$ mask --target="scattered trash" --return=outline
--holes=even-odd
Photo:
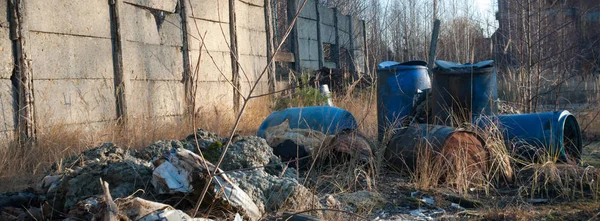
[[[334,202],[352,207],[350,211],[358,212],[369,211],[374,209],[378,209],[384,207],[387,201],[380,193],[367,191],[357,191],[359,192],[332,195],[332,202]]]
[[[450,207],[453,208],[457,209],[458,210],[462,210],[460,211],[466,210],[465,208],[456,203],[451,203]]]
[[[331,98],[331,94],[329,90],[329,88],[327,84],[322,84],[320,87],[320,92],[327,100],[326,106],[334,106]]]
[[[202,191],[201,187],[209,180],[206,179],[212,179],[210,190],[211,195],[222,202],[226,208],[230,207],[236,211],[241,213],[247,218],[251,220],[258,220],[262,215],[257,206],[248,195],[229,179],[229,178],[220,168],[215,168],[213,164],[207,161],[190,151],[182,148],[177,149],[173,149],[161,159],[155,160],[155,165],[161,165],[167,163],[171,164],[176,173],[185,174],[184,179],[175,179],[170,175],[158,174],[153,177],[153,183],[157,189],[163,189],[167,186],[170,191],[183,190],[183,193],[188,193],[191,191]],[[175,190],[168,184],[180,184],[179,186],[175,185]],[[209,173],[215,175],[211,178],[208,177]],[[176,178],[180,178],[178,175]]]

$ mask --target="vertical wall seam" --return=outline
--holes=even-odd
[[[349,45],[350,43],[348,52],[349,54],[347,63],[348,63],[350,70],[351,73],[356,73],[355,60],[355,55],[354,51],[355,49],[354,44],[356,40],[355,41],[354,27],[354,23],[353,16],[349,15],[350,16],[347,16],[349,20]]]
[[[291,48],[293,52],[295,57],[294,62],[294,70],[299,73],[302,71],[302,64],[301,66],[302,60],[299,45],[298,26],[298,22],[300,21],[296,21],[293,26],[289,38],[291,38]],[[295,18],[295,16],[298,11],[298,4],[297,0],[288,0],[287,3],[287,16],[288,24],[291,24],[292,22]]]
[[[336,8],[333,9],[334,13],[334,18],[335,38],[335,43],[336,41],[335,48],[335,54],[336,64],[337,68],[341,69],[341,55],[340,36],[339,24],[338,13],[338,9]]]
[[[317,26],[317,33],[318,49],[319,69],[323,68],[324,66],[324,56],[323,45],[322,32],[321,13],[319,5],[319,1],[315,1],[316,14]]]
[[[193,117],[195,113],[195,101],[194,84],[195,86],[194,78],[191,72],[191,67],[189,53],[188,37],[187,22],[187,16],[186,9],[185,0],[180,0],[178,4],[181,20],[182,42],[183,69],[183,77],[182,81],[184,84],[184,88],[185,92],[184,95],[186,110],[186,114],[191,117]]]
[[[14,74],[13,80],[16,81],[17,87],[17,102],[18,110],[16,111],[17,117],[17,130],[19,143],[23,148],[34,144],[36,136],[36,127],[34,101],[33,80],[33,73],[31,67],[31,62],[28,58],[26,40],[23,34],[27,32],[27,26],[25,23],[23,9],[24,9],[22,0],[10,0],[10,25],[11,39],[13,42],[14,70],[13,74]]]
[[[232,88],[233,92],[233,103],[235,114],[239,113],[240,103],[240,93],[234,88],[240,88],[239,71],[239,64],[237,60],[238,56],[237,34],[236,17],[236,11],[235,2],[238,0],[229,0],[229,11],[230,43],[230,51],[232,66],[232,83],[236,87]]]
[[[119,8],[120,0],[109,0],[111,27],[111,35],[113,50],[113,58],[114,80],[114,88],[115,92],[117,123],[122,126],[127,126],[127,104],[125,86],[124,82],[123,63],[121,29],[120,23]]]
[[[276,80],[275,76],[276,70],[275,62],[273,61],[274,51],[274,42],[273,27],[272,23],[273,21],[271,11],[271,0],[265,0],[264,3],[265,25],[267,49],[267,62],[271,62],[271,64],[268,68],[268,83],[269,93],[272,93],[276,91]]]

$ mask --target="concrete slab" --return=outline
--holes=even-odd
[[[319,61],[317,60],[304,60],[303,58],[302,62],[303,66],[304,69],[308,69],[313,71],[316,70],[320,69],[319,66]]]
[[[322,33],[321,31],[323,42],[325,43],[336,44],[336,31],[334,26],[326,25],[322,25]]]
[[[3,10],[0,10],[0,23],[5,24],[8,29],[8,23],[9,25],[7,13],[8,11],[7,4],[8,0],[0,0],[0,5],[3,6]]]
[[[139,80],[143,80],[147,79],[152,80],[183,80],[183,55],[180,47],[176,47],[160,45],[156,45],[133,42],[124,42],[123,47],[123,64],[124,72],[128,73],[130,79]]]
[[[182,46],[182,32],[180,27],[181,22],[178,14],[164,13],[164,20],[157,20],[154,14],[149,10],[141,7],[128,4],[124,4],[121,13],[123,17],[122,22],[122,33],[124,40],[129,41],[141,42],[151,44],[161,44],[175,46]]]
[[[313,60],[318,61],[319,57],[318,50],[318,42],[317,40],[313,40],[300,38],[299,40],[300,44],[300,53],[301,59],[306,60]]]
[[[232,75],[231,67],[232,69],[231,63],[230,52],[211,52],[203,51],[201,59],[199,71],[198,76],[198,81],[227,81],[227,79],[231,80]],[[196,69],[198,59],[199,51],[197,50],[189,50],[190,58],[191,70],[194,74]],[[213,56],[212,57],[208,53]]]
[[[266,29],[265,25],[264,8],[246,4],[242,3],[236,5],[237,26],[239,28],[244,28],[257,31],[265,31]]]
[[[113,79],[89,79],[83,80],[75,79],[73,80],[34,80],[36,101],[35,99],[36,117],[40,120],[40,124],[46,126],[69,124],[75,124],[89,122],[107,121],[116,119],[116,112],[114,90],[114,83]]]
[[[183,114],[185,110],[185,105],[184,100],[185,96],[184,91],[184,84],[178,81],[154,81],[136,80],[130,82],[131,87],[127,90],[128,106],[128,112],[131,117],[153,117],[179,115]]]
[[[338,28],[341,30],[345,32],[349,32],[349,27],[350,17],[342,14],[340,13],[337,14],[338,18]]]
[[[262,31],[257,31],[240,28],[238,28],[238,50],[239,54],[245,55],[249,55],[266,56],[267,49],[266,48],[266,32]]]
[[[12,85],[10,80],[6,79],[0,79],[0,140],[6,139],[8,135],[12,135],[12,132],[15,128],[15,109],[14,105],[15,105],[13,96],[12,91]]]
[[[201,36],[203,36],[205,45],[204,49],[211,51],[215,51],[228,52],[230,51],[228,46],[230,37],[229,24],[212,22],[199,19],[187,19],[188,27],[188,33],[189,35],[188,40],[189,48],[194,50],[198,50],[200,48]]]
[[[217,111],[221,114],[229,112],[233,114],[233,88],[226,82],[198,82],[199,89],[196,95],[196,111],[204,113],[208,113],[212,112]]]
[[[0,149],[7,148],[8,148],[11,143],[11,142],[15,140],[15,131],[13,130],[9,130],[11,131],[0,131]]]
[[[12,52],[12,42],[9,36],[9,30],[6,28],[0,28],[0,79],[9,79],[13,72],[14,66],[14,60]]]
[[[243,68],[244,73],[240,70],[240,81],[246,81],[255,82],[258,78],[264,69],[267,64],[267,60],[266,56],[243,55],[240,55],[240,67]],[[268,76],[265,74],[261,80],[262,81],[268,81]],[[247,74],[248,79],[247,80],[243,73]]]
[[[244,3],[249,4],[255,7],[260,6],[264,6],[264,0],[239,0],[240,3]]]
[[[163,11],[170,12],[175,12],[177,4],[177,0],[124,0],[124,2],[139,5],[150,8]]]
[[[299,17],[308,18],[316,20],[317,16],[317,14],[315,6],[315,0],[307,0],[307,2],[305,6],[301,12],[300,11]],[[301,0],[298,7],[299,9],[302,2]]]
[[[109,5],[107,1],[89,0],[81,0],[77,1],[69,0],[39,0],[35,1],[24,1],[26,18],[30,30],[35,31],[70,34],[111,38]]]
[[[217,21],[227,23],[229,22],[228,5],[228,0],[191,0],[191,1],[185,1],[187,16],[190,17],[196,18],[213,21]]]
[[[325,7],[321,5],[319,5],[320,11],[321,12],[320,16],[322,24],[333,26],[335,25],[335,23],[334,10],[330,8]]]
[[[28,42],[34,75],[34,79],[43,79],[86,78],[113,78],[113,71],[112,44],[110,39],[105,39],[75,36],[44,33],[30,33]]]
[[[300,18],[297,20],[298,24],[298,29],[301,30],[298,33],[299,38],[312,39],[317,40],[318,38],[317,25],[317,21],[303,18]]]

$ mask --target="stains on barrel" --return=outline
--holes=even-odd
[[[473,132],[445,126],[438,125],[418,124],[413,124],[411,126],[401,129],[390,141],[385,152],[384,157],[390,168],[399,171],[410,171],[414,173],[421,169],[433,169],[438,171],[442,177],[456,177],[456,172],[461,172],[471,174],[469,179],[480,181],[484,180],[488,165],[489,155],[485,147],[485,141],[479,136]],[[436,168],[422,168],[427,166]]]
[[[465,123],[471,123],[473,118],[482,115],[490,116],[498,114],[498,108],[497,104],[498,96],[497,89],[496,70],[492,60],[484,61],[474,64],[462,64],[438,60],[436,63],[436,68],[432,69],[433,77],[432,89],[433,95],[432,102],[433,100],[432,110],[435,124],[451,126],[459,126]]]
[[[423,90],[431,88],[431,82],[427,70],[427,63],[423,61],[409,61],[403,63],[389,61],[378,64],[378,82],[377,97],[378,119],[378,140],[381,142],[386,135],[389,135],[392,130],[402,127],[412,112],[414,107],[413,101],[418,90]]]

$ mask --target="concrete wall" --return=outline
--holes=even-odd
[[[182,118],[188,109],[186,98],[185,74],[187,58],[191,73],[195,78],[195,87],[187,89],[195,92],[195,110],[201,112],[219,110],[219,114],[233,114],[233,87],[229,84],[232,80],[232,59],[230,55],[230,33],[228,0],[184,0],[185,8],[180,8],[181,0],[118,0],[123,72],[124,93],[127,103],[127,117],[132,120],[149,118],[173,121]],[[41,1],[24,1],[24,37],[26,44],[24,51],[31,62],[33,77],[34,108],[37,128],[41,129],[59,125],[71,125],[90,129],[106,127],[117,122],[117,103],[115,87],[117,52],[113,44],[118,39],[113,27],[116,21],[111,18],[112,9],[108,1],[84,0],[75,2],[71,0],[45,0]],[[236,0],[238,54],[241,91],[247,93],[251,84],[259,77],[267,63],[266,32],[263,0]],[[0,30],[0,143],[14,138],[16,123],[17,96],[10,79],[15,65],[13,43],[10,38],[7,0],[0,0],[0,5],[5,7],[0,13]],[[268,92],[266,74],[261,80],[255,94]],[[184,36],[184,30],[188,33],[186,42]],[[204,37],[204,47],[200,46]]]
[[[32,64],[36,116],[38,120],[38,127],[46,127],[65,124],[82,124],[100,126],[111,123],[116,117],[115,109],[114,80],[109,6],[107,1],[100,1],[88,0],[76,3],[68,0],[47,0],[43,1],[24,1],[25,7],[24,17],[28,30],[24,33],[27,43],[26,52]]]
[[[179,14],[174,13],[177,1],[157,1],[125,0],[120,9],[122,36],[123,64],[128,112],[130,118],[144,118],[151,117],[165,119],[182,116],[185,111],[185,87],[182,82],[184,66],[183,64],[181,19]],[[141,3],[144,5],[136,5]]]
[[[364,72],[364,42],[362,21],[347,15],[344,15],[331,8],[326,8],[320,4],[316,4],[314,0],[309,0],[301,12],[297,21],[298,25],[298,37],[300,52],[301,64],[303,69],[316,70],[320,69],[319,64],[319,47],[318,25],[320,22],[321,34],[321,42],[336,45],[354,53],[354,61],[358,67],[358,72]],[[339,66],[335,61],[325,60],[324,67],[337,68]],[[353,28],[353,33],[350,33],[350,25],[352,21]],[[348,61],[342,61],[342,65],[348,63]]]
[[[8,25],[2,25],[0,28],[0,144],[3,144],[2,140],[7,140],[12,139],[15,130],[15,109],[13,100],[13,87],[10,79],[13,69],[13,57],[11,49],[13,47],[10,39]],[[7,10],[0,10],[0,24],[8,24],[7,15]],[[7,0],[0,0],[1,5],[7,5]]]

